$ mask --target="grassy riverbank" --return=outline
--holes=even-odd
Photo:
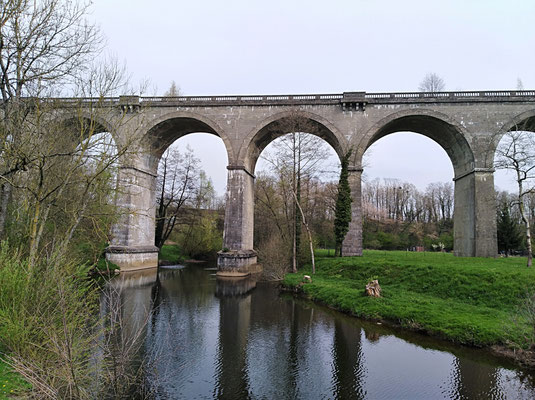
[[[464,344],[484,346],[514,342],[525,346],[529,345],[524,336],[530,333],[525,317],[518,313],[529,292],[535,293],[535,269],[527,269],[523,258],[492,259],[474,258],[461,258],[445,253],[417,253],[398,251],[366,251],[362,257],[334,258],[320,252],[312,282],[298,288],[304,274],[310,274],[310,269],[306,267],[297,274],[289,274],[285,277],[284,286],[296,288],[312,299],[323,302],[342,311],[364,318],[391,321],[405,327],[424,331],[430,334]],[[382,290],[382,298],[364,297],[364,287],[371,278],[378,279]]]
[[[184,262],[187,258],[183,253],[179,246],[175,245],[169,245],[167,244],[162,246],[159,255],[159,260],[164,260],[171,263],[179,263]]]

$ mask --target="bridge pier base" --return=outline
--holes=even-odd
[[[257,258],[257,253],[253,250],[241,250],[236,251],[222,251],[218,252],[218,271],[225,273],[245,273],[256,272]]]
[[[342,247],[342,256],[362,256],[363,247],[362,236],[362,209],[361,184],[362,168],[354,167],[349,167],[348,171],[349,175],[348,179],[351,190],[351,195],[352,199],[351,210],[352,218],[349,227],[349,229],[344,240]]]
[[[257,264],[257,254],[253,249],[254,209],[254,176],[243,166],[238,166],[228,165],[228,173],[224,227],[223,242],[223,249],[218,254],[218,274],[223,275],[242,274],[256,271],[258,269]]]
[[[155,246],[142,247],[144,246],[109,246],[106,250],[106,260],[119,266],[121,271],[133,271],[158,267],[158,248]]]

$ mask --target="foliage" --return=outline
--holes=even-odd
[[[361,317],[388,320],[461,343],[483,346],[506,343],[510,338],[507,326],[524,301],[527,290],[535,286],[535,272],[521,267],[522,263],[518,258],[497,259],[456,257],[446,253],[429,253],[366,251],[363,257],[337,258],[319,258],[316,276],[312,283],[303,286],[305,295]],[[369,276],[377,276],[384,296],[380,299],[372,299],[362,295]],[[284,285],[296,287],[302,279],[302,274],[288,274]],[[531,329],[526,320],[521,320],[515,339],[520,341],[522,336]]]
[[[169,88],[165,93],[164,96],[175,97],[181,96],[181,91],[180,86],[179,88],[174,80],[173,80]]]
[[[182,252],[180,246],[167,244],[168,245],[163,245],[160,251],[159,255],[159,259],[167,261],[174,263],[180,263],[185,260],[185,256]]]
[[[104,97],[125,86],[123,71],[116,63],[106,63],[100,55],[101,37],[97,28],[86,20],[89,3],[60,0],[29,1],[25,0],[6,0],[0,6],[0,149],[0,238],[9,238],[0,245],[0,346],[6,351],[5,358],[32,386],[32,395],[39,397],[66,398],[83,398],[94,392],[90,381],[97,379],[98,373],[90,368],[89,358],[97,336],[104,334],[97,322],[98,311],[95,287],[87,279],[88,268],[99,260],[117,214],[114,203],[118,159],[130,155],[130,146],[135,139],[116,148],[111,137],[98,122],[100,114],[110,111],[102,104],[80,109],[73,103],[67,109],[47,98],[56,94]],[[118,114],[112,129],[125,122],[126,116]]]
[[[335,237],[335,254],[342,257],[342,244],[348,231],[352,216],[351,209],[352,198],[351,197],[351,190],[348,179],[349,177],[348,167],[352,151],[350,150],[343,158],[341,161],[341,169],[338,187],[338,192],[335,209],[334,231]]]
[[[8,360],[32,385],[35,391],[44,393],[51,389],[58,397],[70,398],[77,386],[81,385],[81,381],[90,378],[80,371],[87,360],[88,350],[92,347],[90,343],[94,337],[87,329],[97,312],[95,292],[90,286],[79,280],[86,271],[71,263],[66,263],[56,259],[49,263],[40,262],[37,269],[30,268],[27,260],[18,252],[10,249],[7,243],[3,243],[0,252],[0,285],[3,289],[0,293],[0,343],[9,353]]]
[[[205,259],[215,257],[216,253],[222,248],[222,236],[218,224],[219,215],[216,211],[206,210],[206,211],[193,215],[189,224],[179,228],[177,241],[179,246],[185,254],[193,258]]]
[[[95,269],[97,273],[103,273],[110,274],[114,272],[115,271],[119,271],[120,267],[117,265],[109,261],[104,257],[101,257],[93,267],[94,271]]]
[[[497,221],[497,230],[498,250],[507,256],[511,254],[512,250],[518,249],[521,245],[522,242],[520,234],[519,225],[516,221],[512,219],[510,212],[510,208],[507,202],[502,202],[501,206],[498,210]]]

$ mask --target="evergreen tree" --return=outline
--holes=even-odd
[[[498,247],[500,252],[504,252],[507,257],[510,254],[512,250],[517,249],[521,246],[522,240],[520,234],[518,223],[511,218],[510,212],[508,204],[504,201],[498,211],[497,230]]]
[[[334,227],[334,231],[336,243],[335,252],[335,256],[342,256],[342,243],[349,229],[349,225],[351,221],[351,191],[348,178],[349,174],[348,169],[350,156],[352,151],[350,150],[343,158],[341,161],[341,169],[338,187],[338,194],[336,203]]]

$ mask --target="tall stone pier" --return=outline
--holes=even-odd
[[[254,176],[243,166],[236,166],[228,165],[228,172],[226,202],[223,241],[223,248],[218,254],[218,269],[220,274],[247,273],[250,271],[250,266],[257,263],[257,255],[253,248],[254,218]]]
[[[155,244],[154,192],[155,175],[134,167],[125,166],[119,170],[118,182],[120,189],[117,199],[118,213],[119,211],[118,221],[114,226],[112,232],[112,244],[108,247],[106,256],[107,260],[119,266],[122,271],[131,271],[155,268],[158,264],[158,249]]]
[[[351,213],[352,217],[347,234],[342,245],[342,256],[362,256],[363,247],[362,224],[362,209],[361,186],[361,180],[363,169],[358,167],[348,167],[349,176],[348,179],[351,191],[352,202],[351,207]]]

